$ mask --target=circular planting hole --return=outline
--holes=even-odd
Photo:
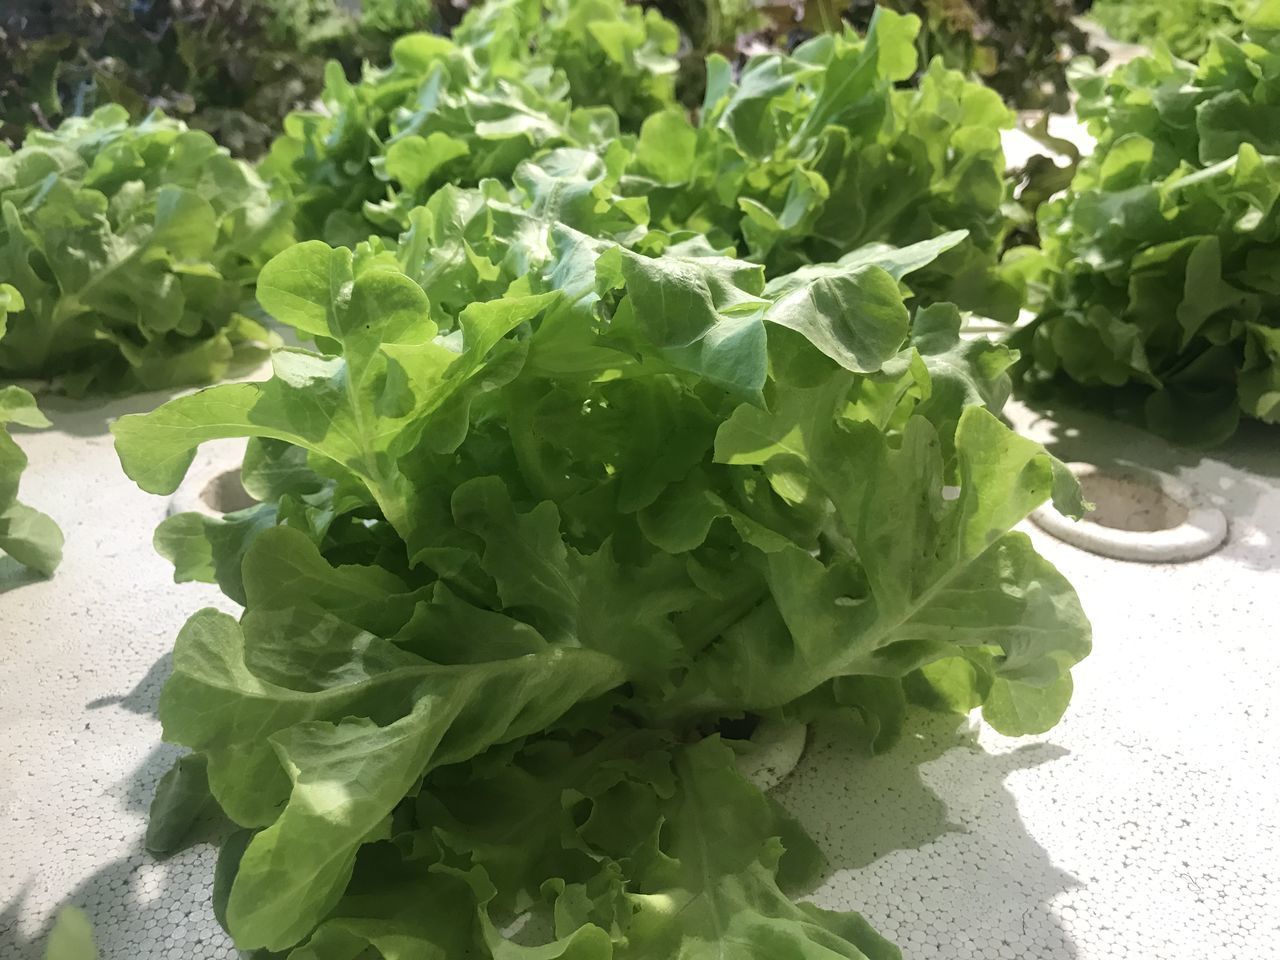
[[[1049,503],[1035,511],[1031,518],[1036,525],[1057,538],[1092,553],[1116,559],[1154,563],[1175,563],[1196,560],[1216,550],[1227,538],[1228,524],[1222,511],[1206,502],[1194,488],[1167,474],[1126,464],[1104,467],[1081,463],[1068,465],[1081,484],[1084,499],[1094,507],[1080,522],[1060,515]]]
[[[188,473],[169,501],[167,511],[170,516],[186,513],[197,513],[220,520],[225,515],[254,506],[257,502],[244,488],[240,474],[241,466],[239,457],[229,456],[194,468]]]
[[[256,502],[246,491],[242,482],[239,469],[232,469],[217,474],[205,484],[199,495],[200,501],[213,512],[219,514],[231,513],[252,507]]]
[[[1088,514],[1087,521],[1116,530],[1139,532],[1151,532],[1173,529],[1186,523],[1190,513],[1189,507],[1171,497],[1160,487],[1130,473],[1114,474],[1094,472],[1079,477],[1084,499],[1094,504],[1094,510]]]

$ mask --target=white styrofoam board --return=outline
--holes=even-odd
[[[40,402],[54,429],[14,435],[31,460],[22,482],[21,499],[55,517],[66,537],[64,560],[52,580],[40,580],[0,557],[0,960],[41,958],[43,935],[55,909],[66,902],[85,907],[96,929],[102,960],[209,960],[235,956],[209,908],[213,864],[209,848],[188,850],[161,864],[141,849],[146,813],[155,784],[180,751],[163,745],[154,712],[175,634],[190,613],[206,605],[235,610],[214,586],[172,583],[172,567],[151,548],[152,531],[165,515],[166,499],[144,494],[123,475],[107,432],[108,421],[121,413],[147,409],[162,399],[152,394],[92,409],[49,398]],[[226,445],[201,452],[201,458],[225,455]]]

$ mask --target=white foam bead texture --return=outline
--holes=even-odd
[[[153,551],[150,535],[165,515],[167,499],[142,493],[122,473],[106,429],[109,418],[158,403],[154,395],[95,409],[54,399],[41,402],[55,429],[15,434],[31,462],[22,484],[22,499],[56,517],[66,536],[64,561],[52,580],[42,581],[0,557],[0,960],[42,958],[43,942],[56,908],[70,903],[87,910],[103,960],[202,960],[237,956],[211,911],[212,848],[191,849],[159,863],[142,849],[147,810],[156,784],[180,751],[162,744],[155,710],[176,633],[191,611],[210,605],[236,610],[214,586],[172,583],[172,567]],[[211,445],[200,459],[235,459],[236,444]]]

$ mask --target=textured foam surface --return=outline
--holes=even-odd
[[[210,848],[189,850],[161,864],[141,849],[147,809],[156,782],[179,752],[160,743],[160,727],[154,715],[174,636],[189,614],[203,605],[235,609],[213,586],[172,583],[172,567],[152,550],[151,533],[166,513],[166,499],[141,493],[122,473],[106,429],[109,418],[160,402],[154,394],[95,409],[42,400],[55,429],[16,435],[32,462],[23,480],[23,499],[54,516],[66,534],[65,560],[51,581],[35,579],[7,558],[0,558],[0,960],[42,957],[44,935],[56,909],[64,903],[85,907],[94,926],[103,960],[201,960],[237,956],[213,916],[209,903],[213,863]],[[226,445],[201,456],[227,456]]]

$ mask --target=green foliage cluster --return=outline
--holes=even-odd
[[[245,311],[259,268],[293,240],[286,209],[270,199],[265,184],[248,165],[232,158],[207,135],[158,114],[133,125],[123,107],[102,106],[89,117],[69,119],[54,132],[32,131],[16,154],[0,147],[0,277],[20,294],[24,307],[8,317],[8,328],[0,342],[0,372],[7,377],[53,379],[68,393],[149,389],[216,380],[224,374],[238,345],[270,343],[272,335]]]
[[[1182,441],[1213,444],[1234,432],[1242,414],[1269,422],[1280,422],[1280,288],[1275,280],[1280,256],[1280,116],[1280,5],[1272,3],[1258,10],[1250,33],[1239,41],[1220,36],[1196,66],[1177,60],[1164,51],[1140,59],[1107,76],[1088,69],[1078,78],[1079,112],[1099,141],[1096,151],[1083,162],[1067,195],[1041,207],[1042,251],[1017,261],[1042,286],[1040,316],[1026,338],[1034,377],[1066,377],[1093,392],[1110,387],[1115,403],[1139,403],[1151,428]]]
[[[1077,0],[854,0],[846,5],[846,18],[862,29],[878,7],[918,15],[924,24],[919,39],[921,62],[928,63],[938,56],[951,68],[978,74],[1007,101],[1023,109],[1065,110],[1068,105],[1067,67],[1072,58],[1090,51],[1090,41],[1074,20],[1080,5]],[[841,6],[844,0],[827,1],[830,6]]]
[[[211,134],[238,155],[255,156],[263,151],[287,113],[309,102],[320,87],[326,59],[337,56],[349,71],[357,68],[362,58],[384,59],[391,39],[409,30],[430,28],[441,23],[432,0],[367,0],[353,5],[342,0],[6,0],[0,19],[0,103],[0,141],[16,147],[29,127],[52,129],[63,117],[88,114],[99,105],[114,103],[125,106],[136,121],[157,108]]]
[[[923,26],[916,40],[921,65],[940,57],[946,67],[982,77],[1011,104],[1021,108],[1064,110],[1067,106],[1067,65],[1074,56],[1092,51],[1088,37],[1073,19],[1083,5],[1079,0],[794,0],[780,3],[761,0],[651,0],[653,5],[675,20],[689,37],[694,55],[684,64],[690,86],[699,88],[705,79],[700,58],[714,51],[731,57],[738,51],[751,52],[761,46],[789,48],[801,39],[825,32],[839,32],[847,23],[864,33],[878,8],[919,17]]]
[[[475,10],[449,40],[421,35],[405,37],[394,46],[392,67],[368,70],[357,85],[332,69],[323,112],[291,115],[262,170],[289,191],[299,208],[299,234],[349,246],[373,232],[396,237],[407,225],[407,214],[444,183],[473,185],[486,177],[509,178],[516,164],[549,148],[576,145],[606,156],[614,146],[630,157],[618,190],[650,204],[654,224],[669,230],[695,230],[765,266],[769,276],[840,257],[869,242],[913,243],[952,229],[967,229],[970,235],[918,282],[919,294],[1012,319],[1018,293],[995,278],[992,268],[1003,241],[1005,188],[1000,133],[1014,118],[992,91],[935,62],[912,88],[899,85],[916,72],[917,18],[885,13],[863,39],[849,31],[816,37],[792,53],[753,56],[739,74],[718,54],[709,58],[706,97],[695,123],[674,101],[675,36],[670,25],[614,0],[565,5],[562,0],[507,0]]]
[[[1196,61],[1207,51],[1214,35],[1239,39],[1252,10],[1260,5],[1261,0],[1098,0],[1092,5],[1090,16],[1116,40],[1153,46],[1164,44],[1175,57]]]
[[[669,22],[615,0],[501,0],[473,10],[449,39],[423,34],[404,36],[393,46],[388,68],[367,66],[359,83],[351,84],[334,64],[327,70],[322,110],[291,114],[263,166],[263,173],[293,197],[300,236],[353,245],[373,232],[396,237],[405,227],[407,213],[445,183],[472,186],[487,176],[509,180],[517,164],[545,149],[560,146],[605,145],[620,135],[623,123],[634,129],[650,112],[673,101],[679,34]]]
[[[681,63],[687,92],[696,101],[705,82],[703,57],[713,51],[733,58],[762,46],[787,48],[821,32],[840,32],[846,23],[864,32],[878,9],[918,16],[924,25],[915,41],[922,65],[941,57],[946,67],[983,78],[1009,103],[1024,109],[1068,109],[1066,70],[1072,57],[1092,50],[1088,37],[1073,19],[1087,3],[1077,0],[795,0],[772,3],[768,0],[643,0],[676,21],[689,38],[691,55]]]
[[[715,54],[708,61],[706,99],[695,126],[676,108],[651,116],[642,129],[625,187],[647,195],[657,223],[667,229],[693,229],[706,234],[715,245],[733,246],[773,277],[807,264],[833,261],[873,241],[907,245],[959,228],[968,236],[918,277],[912,288],[927,302],[947,300],[1010,320],[1017,311],[1016,291],[1001,285],[991,272],[1007,226],[1001,208],[1007,196],[1000,130],[1013,125],[1013,115],[993,92],[934,61],[909,88],[899,85],[917,72],[915,42],[919,20],[884,11],[861,38],[850,31],[820,35],[788,54],[770,53],[753,56],[736,76],[728,61]]]

